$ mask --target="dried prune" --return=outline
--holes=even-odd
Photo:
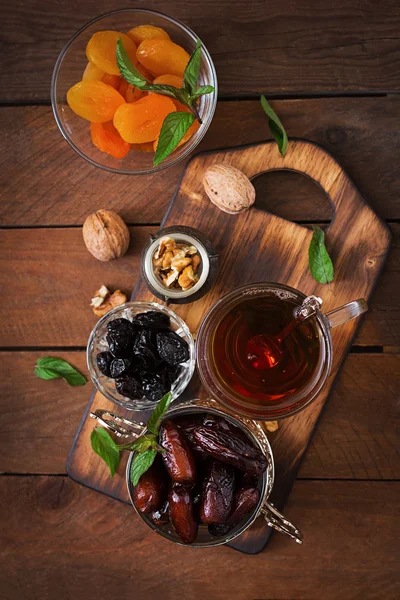
[[[106,339],[109,345],[109,350],[115,358],[122,358],[127,357],[131,354],[132,350],[131,339],[129,336],[120,334],[108,333]]]
[[[165,365],[168,378],[169,382],[171,386],[178,378],[182,370],[180,366],[176,366],[168,365],[168,363],[164,363]]]
[[[265,472],[268,463],[266,458],[249,440],[245,441],[231,433],[223,432],[210,427],[201,426],[194,429],[193,433],[195,442],[209,454],[214,458],[223,462],[229,464],[238,469],[256,475],[260,475]]]
[[[196,474],[196,467],[193,455],[182,433],[176,425],[171,421],[164,421],[160,431],[159,441],[160,445],[167,451],[162,454],[163,462],[172,480],[178,482],[194,482]]]
[[[260,499],[260,493],[259,489],[252,487],[248,488],[240,488],[235,492],[232,509],[228,519],[224,524],[213,524],[209,525],[208,529],[211,535],[219,537],[227,534],[229,531],[243,520],[245,516],[250,515],[256,508]]]
[[[195,519],[193,505],[193,501],[190,492],[187,487],[178,483],[174,483],[169,494],[169,513],[172,524],[177,534],[185,544],[191,544],[196,540],[198,528],[198,525]]]
[[[118,318],[111,321],[107,324],[107,329],[109,333],[117,333],[122,335],[133,336],[134,332],[134,328],[129,320],[124,318]]]
[[[167,474],[158,455],[150,468],[141,476],[138,483],[134,489],[134,504],[138,511],[142,513],[149,513],[157,510],[161,508],[166,498],[168,490],[168,483]]]
[[[110,377],[110,367],[111,363],[114,358],[112,354],[108,351],[104,351],[97,354],[96,359],[97,365],[99,369],[102,374],[108,377]]]
[[[146,327],[158,329],[169,329],[170,325],[170,320],[169,316],[163,313],[156,311],[148,311],[148,312],[136,314],[133,319],[132,323],[134,327]]]
[[[158,371],[159,369],[160,362],[156,354],[149,348],[143,345],[139,345],[135,347],[133,354],[133,360],[136,370],[143,370],[149,372]]]
[[[127,377],[122,377],[115,380],[115,384],[117,392],[122,395],[133,400],[142,398],[144,394],[140,384],[136,379],[131,376],[125,376]]]
[[[232,509],[235,477],[235,473],[233,468],[214,459],[210,464],[208,472],[204,481],[203,486],[200,509],[200,517],[202,522],[207,524],[216,523],[224,523],[228,518]]]
[[[119,358],[117,359],[113,359],[110,366],[110,377],[115,379],[120,377],[126,374],[130,371],[131,366],[131,362],[129,358]]]
[[[145,371],[141,371],[139,376],[144,395],[148,400],[154,401],[158,401],[170,390],[170,386],[163,373],[153,373]]]
[[[190,355],[189,351],[189,347],[187,343],[184,339],[174,332],[169,331],[167,332],[158,332],[156,337],[157,339],[157,350],[162,360],[173,366],[178,365],[187,361]]]
[[[164,504],[157,510],[153,511],[151,515],[151,519],[155,525],[160,526],[165,525],[169,523],[169,502],[167,499]]]

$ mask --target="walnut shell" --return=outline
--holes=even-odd
[[[111,211],[101,209],[87,217],[83,226],[83,236],[85,244],[90,253],[96,258],[101,261],[109,261],[120,257],[124,255],[128,248],[130,240],[130,236],[128,228],[119,215]]]
[[[240,213],[248,209],[255,201],[255,188],[245,174],[237,168],[228,165],[220,164],[214,164],[205,171],[203,178],[203,185],[209,199],[222,211],[232,214]]]

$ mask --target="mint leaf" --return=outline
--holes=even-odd
[[[141,87],[142,90],[151,91],[155,92],[159,94],[168,96],[180,101],[181,101],[180,96],[180,89],[173,86],[161,84],[147,84]]]
[[[134,66],[124,48],[121,38],[119,38],[117,43],[116,54],[117,64],[121,74],[124,79],[129,83],[140,89],[144,89],[142,87],[148,83],[146,79]]]
[[[324,241],[325,235],[320,227],[313,225],[313,231],[314,231],[309,248],[309,268],[314,279],[321,284],[326,284],[332,282],[334,278],[334,270],[332,262],[326,249]]]
[[[77,386],[84,385],[87,381],[85,377],[67,362],[61,358],[49,357],[43,357],[39,359],[38,358],[34,371],[37,376],[42,379],[47,380],[58,378],[64,378],[70,386]]]
[[[136,486],[142,474],[146,472],[150,467],[153,463],[157,454],[156,450],[150,448],[143,453],[137,453],[134,457],[131,467],[131,471],[130,475],[133,486]]]
[[[204,95],[208,94],[213,92],[215,88],[214,87],[210,85],[205,85],[207,86],[201,86],[192,94],[191,99],[196,99],[201,96]]]
[[[161,422],[172,400],[172,395],[169,391],[158,403],[155,408],[148,421],[147,426],[148,431],[156,435],[158,434]]]
[[[120,456],[119,451],[114,441],[108,432],[105,429],[97,428],[92,431],[90,436],[92,449],[96,453],[105,461],[109,468],[111,477],[113,477],[119,464]]]
[[[139,437],[138,439],[131,443],[122,445],[117,445],[118,450],[124,450],[142,452],[146,451],[149,447],[154,447],[154,445],[157,441],[153,434],[147,434]]]
[[[285,130],[280,120],[264,96],[262,95],[260,99],[262,107],[268,117],[269,121],[269,127],[272,134],[278,146],[280,152],[283,157],[286,154],[288,145],[288,138]]]
[[[165,119],[162,126],[153,163],[156,166],[175,150],[187,131],[196,119],[192,113],[182,112],[169,113]]]
[[[200,70],[201,60],[201,41],[197,39],[196,47],[191,56],[184,72],[183,81],[184,87],[191,95],[196,91],[198,78]]]

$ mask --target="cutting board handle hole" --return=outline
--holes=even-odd
[[[297,171],[286,169],[282,170],[273,170],[262,173],[252,178],[252,182],[256,190],[256,199],[255,206],[259,209],[291,221],[331,221],[333,214],[332,208],[327,193],[313,179]]]

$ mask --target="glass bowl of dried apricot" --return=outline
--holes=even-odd
[[[151,173],[173,165],[188,156],[203,138],[211,122],[217,102],[217,78],[212,60],[207,50],[193,31],[175,19],[154,11],[137,9],[126,9],[111,12],[93,20],[79,30],[63,49],[54,68],[51,93],[53,111],[61,133],[77,153],[94,165],[109,171],[124,174]]]

